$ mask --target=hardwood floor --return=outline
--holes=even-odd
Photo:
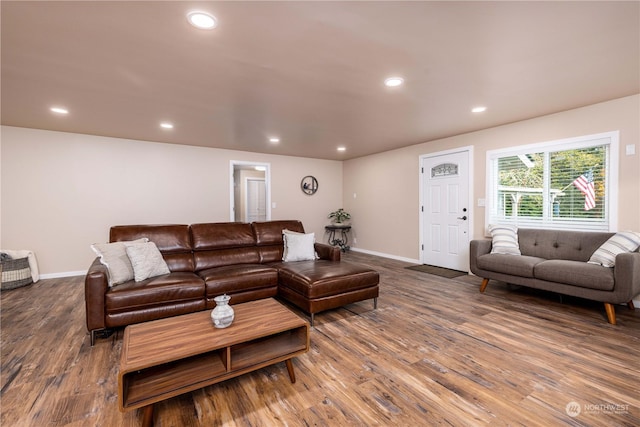
[[[309,352],[293,360],[297,382],[292,385],[284,362],[159,404],[155,410],[156,426],[418,426],[441,425],[466,426],[539,425],[640,426],[640,310],[616,306],[618,325],[608,325],[603,305],[539,292],[491,281],[484,295],[479,293],[480,278],[469,276],[448,279],[405,269],[407,263],[350,252],[343,258],[372,266],[382,274],[377,311],[370,300],[316,315]],[[122,330],[90,347],[84,321],[83,277],[44,280],[27,287],[1,293],[1,426],[139,426],[142,411],[119,412],[117,402],[117,377],[122,338]]]

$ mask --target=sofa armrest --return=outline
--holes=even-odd
[[[640,252],[634,252],[632,253],[626,253],[618,254],[615,259],[615,266],[614,270],[615,280],[615,290],[616,294],[621,295],[623,303],[631,300],[636,296],[640,294]]]
[[[99,258],[96,258],[87,272],[85,279],[85,298],[86,322],[88,331],[103,329],[106,327],[105,322],[105,295],[108,289],[108,272],[106,267],[100,263]]]
[[[340,249],[339,247],[321,243],[315,243],[315,250],[319,257],[321,259],[333,261],[340,261],[341,257]]]
[[[478,240],[472,240],[470,243],[469,262],[470,260],[470,269],[472,273],[477,274],[478,269],[477,266],[477,258],[482,255],[489,254],[491,251],[492,245],[492,241],[487,239],[480,239]]]

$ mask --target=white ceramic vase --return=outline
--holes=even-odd
[[[211,314],[211,318],[215,327],[218,328],[225,328],[229,326],[233,322],[234,318],[234,311],[232,307],[228,304],[231,297],[225,294],[220,296],[215,297],[214,300],[216,303],[216,307],[212,310]]]

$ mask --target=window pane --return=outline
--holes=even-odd
[[[606,146],[598,146],[584,149],[577,149],[550,153],[550,173],[552,210],[554,218],[581,220],[601,220],[605,218],[605,206]]]
[[[498,167],[498,192],[499,210],[498,215],[504,218],[516,218],[521,217],[542,218],[543,212],[543,187],[544,157],[542,153],[533,153],[499,158],[497,163]]]

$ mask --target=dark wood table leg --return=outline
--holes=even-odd
[[[296,382],[293,364],[292,363],[292,359],[289,359],[285,361],[290,378],[291,382],[294,383]]]
[[[153,425],[153,404],[143,407],[142,409],[143,411],[143,415],[142,426],[145,427],[152,427]]]

